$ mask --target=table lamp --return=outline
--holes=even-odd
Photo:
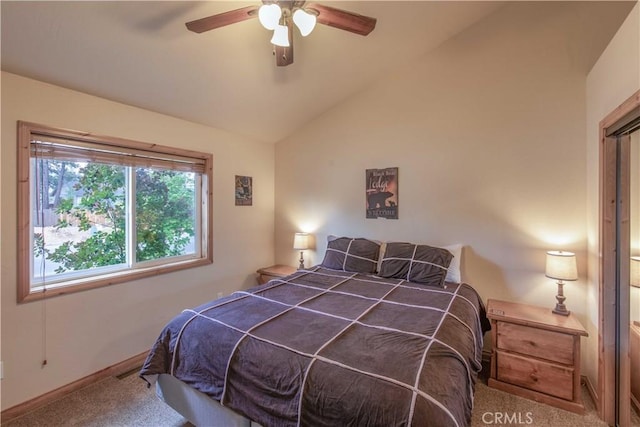
[[[303,269],[305,268],[304,264],[303,251],[309,248],[309,233],[295,233],[293,247],[295,249],[300,250],[300,254],[299,265],[298,269]]]
[[[575,254],[570,252],[558,251],[548,251],[546,255],[546,263],[545,276],[553,279],[557,279],[558,291],[556,298],[558,302],[552,312],[561,315],[568,316],[570,312],[567,309],[564,303],[565,299],[563,292],[563,281],[574,281],[578,279]]]

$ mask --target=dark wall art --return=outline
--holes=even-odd
[[[235,206],[252,206],[252,177],[246,176],[241,176],[235,175]]]
[[[378,169],[366,169],[366,218],[375,218],[398,219],[398,167]]]

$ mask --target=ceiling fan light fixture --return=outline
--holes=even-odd
[[[297,9],[293,14],[293,21],[300,31],[301,35],[305,37],[311,33],[315,27],[317,19],[315,14],[311,12],[301,9]]]
[[[282,10],[277,4],[273,3],[274,4],[265,4],[260,7],[258,11],[258,16],[259,20],[263,27],[269,30],[275,30],[279,22],[282,15]]]
[[[308,6],[305,0],[262,0],[262,6],[251,5],[205,17],[184,23],[188,30],[197,33],[201,33],[223,27],[257,17],[263,27],[273,32],[271,42],[275,46],[273,50],[277,66],[286,66],[293,63],[294,25],[298,28],[303,37],[308,36],[318,23],[363,36],[367,35],[375,28],[377,19],[329,6],[314,3]]]
[[[283,47],[288,47],[290,46],[288,34],[289,30],[287,26],[278,24],[275,28],[271,42],[272,44]]]

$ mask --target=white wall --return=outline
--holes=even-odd
[[[586,258],[586,235],[585,70],[573,61],[562,23],[572,18],[565,7],[517,2],[502,9],[413,64],[324,115],[276,146],[276,261],[294,265],[297,254],[291,246],[294,231],[301,229],[315,233],[318,247],[307,255],[313,265],[322,261],[327,234],[368,237],[383,240],[411,241],[439,245],[466,243],[462,261],[463,279],[475,287],[486,302],[490,297],[551,307],[555,305],[556,284],[544,276],[545,250],[558,249],[576,251],[580,279],[565,286],[568,308],[585,322]],[[399,220],[365,220],[365,168],[399,167]]]
[[[585,355],[589,358],[587,373],[595,386],[597,375],[597,353],[598,337],[597,333],[598,317],[598,283],[600,271],[599,240],[599,130],[599,122],[640,88],[640,5],[636,5],[590,72],[587,78],[587,118],[586,127],[587,174],[588,248],[589,249],[587,307],[589,338],[589,348]]]
[[[4,363],[4,378],[2,382],[2,410],[6,409],[148,350],[167,321],[181,310],[216,298],[218,291],[227,294],[237,289],[256,285],[255,270],[274,261],[274,147],[222,131],[2,72],[1,195],[2,212],[1,283],[2,352],[0,358]],[[214,153],[213,200],[213,234],[214,264],[207,266],[136,281],[19,305],[16,301],[16,123],[18,119],[52,126]],[[235,207],[234,202],[234,178],[235,174],[253,176],[254,198],[252,207]],[[49,364],[41,369],[41,362],[46,355]]]

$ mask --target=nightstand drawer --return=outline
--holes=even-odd
[[[574,341],[573,336],[566,334],[510,323],[498,321],[497,324],[497,345],[498,349],[511,351],[568,365],[574,365],[574,353],[573,349]]]
[[[498,380],[567,400],[573,400],[573,380],[574,370],[571,368],[524,357],[513,354],[497,351]]]

